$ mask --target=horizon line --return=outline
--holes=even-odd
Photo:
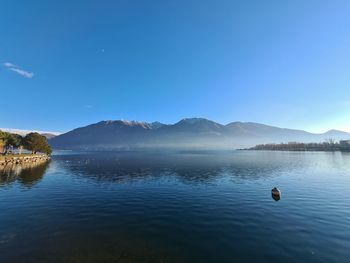
[[[105,121],[124,121],[133,122],[146,123],[150,124],[156,122],[158,122],[167,125],[173,125],[183,120],[190,119],[202,119],[214,122],[225,126],[231,123],[252,123],[264,125],[277,128],[283,129],[298,130],[307,132],[313,134],[323,134],[332,131],[336,131],[348,133],[350,134],[350,129],[334,129],[336,128],[325,129],[322,131],[311,131],[307,129],[291,128],[283,127],[259,122],[247,121],[232,121],[225,124],[202,117],[183,117],[185,118],[181,118],[179,121],[172,123],[166,123],[159,121],[145,121],[122,119],[123,118],[117,119],[106,119],[95,122],[92,122],[84,125],[78,126],[69,130],[65,131],[52,131],[39,129],[31,129],[25,128],[26,129],[17,128],[0,128],[0,130],[1,130],[14,133],[17,131],[17,132],[28,133],[32,132],[45,133],[49,133],[57,136],[68,132],[78,128],[83,127]]]

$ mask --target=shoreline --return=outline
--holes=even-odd
[[[15,155],[10,155],[0,156],[0,170],[3,170],[14,169],[19,166],[32,166],[39,165],[46,162],[50,160],[52,158],[48,155],[44,154],[13,154]]]

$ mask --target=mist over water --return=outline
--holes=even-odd
[[[50,163],[45,166],[13,172],[2,172],[0,178],[0,257],[0,262],[198,262],[269,262],[276,260],[283,262],[348,262],[350,242],[350,228],[348,223],[350,219],[350,153],[225,151],[187,152],[151,152],[67,153],[54,155]],[[282,190],[282,198],[277,202],[271,198],[271,189],[275,186]]]

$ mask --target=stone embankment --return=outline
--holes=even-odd
[[[9,168],[7,167],[22,165],[34,165],[38,164],[38,165],[46,162],[50,160],[50,156],[49,156],[45,154],[24,154],[20,155],[14,154],[16,155],[10,155],[0,156],[0,169]]]

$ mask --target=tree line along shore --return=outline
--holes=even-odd
[[[263,144],[257,145],[251,148],[246,149],[248,150],[259,150],[282,151],[331,151],[329,152],[335,151],[350,152],[350,140],[342,140],[338,142],[336,142],[333,140],[329,140],[321,143],[303,143],[293,142],[276,144],[270,143],[272,144]]]
[[[51,155],[52,149],[48,142],[46,137],[35,132],[27,134],[25,137],[20,135],[2,131],[0,129],[0,156],[6,156],[13,155],[16,149],[17,155],[21,155],[23,150],[27,150],[32,154],[43,153],[41,154]]]

